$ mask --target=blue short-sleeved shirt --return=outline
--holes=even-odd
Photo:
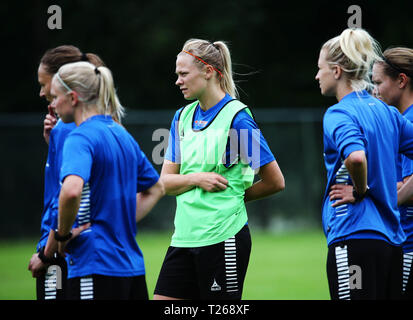
[[[371,96],[365,91],[349,93],[339,102],[328,109],[323,118],[324,140],[324,157],[328,180],[323,202],[322,214],[323,228],[327,238],[328,245],[337,241],[352,238],[381,238],[395,245],[400,245],[406,239],[400,223],[400,216],[397,204],[397,178],[396,161],[399,152],[411,158],[413,157],[413,125],[394,108]],[[328,195],[331,186],[338,183],[351,184],[351,178],[343,162],[353,151],[364,150],[367,158],[369,195],[363,200],[354,204],[345,204],[334,209]]]
[[[158,181],[159,176],[132,136],[121,126],[112,120],[111,116],[97,115],[88,119],[73,130],[66,140],[63,151],[63,158],[60,178],[63,184],[65,178],[70,175],[76,175],[82,178],[84,182],[81,205],[85,211],[79,210],[76,223],[81,224],[90,222],[91,226],[68,244],[68,278],[97,274],[109,276],[122,276],[127,277],[143,275],[145,271],[142,253],[135,239],[137,231],[136,220],[136,194],[153,186]]]
[[[253,118],[244,110],[243,110],[234,117],[231,127],[237,133],[238,144],[236,149],[228,140],[226,151],[226,158],[225,165],[228,166],[239,156],[244,162],[249,164],[254,170],[259,168],[275,159],[265,139]],[[195,111],[193,122],[193,130],[203,129],[208,123],[214,119],[219,112],[227,103],[234,99],[228,94],[214,106],[204,112],[198,104]],[[180,159],[179,136],[176,128],[182,108],[176,112],[171,124],[168,147],[164,158],[175,163],[180,163]]]
[[[406,240],[403,244],[403,248],[404,252],[413,252],[413,206],[400,206],[399,208],[401,216],[401,221],[403,229],[406,235]],[[413,161],[404,155],[400,155],[400,171],[401,180],[413,174]],[[413,122],[413,105],[412,105],[404,111],[403,115],[411,122]]]
[[[42,247],[46,245],[49,233],[51,229],[57,229],[57,216],[58,198],[60,190],[60,183],[59,176],[62,158],[62,154],[64,142],[67,136],[76,126],[74,122],[66,124],[60,120],[59,120],[54,128],[51,130],[49,138],[48,156],[45,168],[44,195],[44,204],[41,222],[41,236],[37,246],[37,252]]]

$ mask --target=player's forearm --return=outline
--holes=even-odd
[[[354,151],[345,159],[344,163],[349,172],[352,179],[354,188],[356,189],[357,193],[362,194],[366,193],[367,187],[367,160],[364,151]]]
[[[283,183],[277,184],[266,182],[268,181],[259,180],[246,190],[245,189],[244,201],[247,202],[261,199],[272,195],[283,190],[284,189],[284,185]]]
[[[136,221],[138,222],[148,214],[153,208],[160,199],[164,196],[165,192],[164,187],[161,181],[158,181],[156,184],[147,190],[144,191],[137,194],[137,200]]]
[[[190,174],[183,175],[179,174],[167,174],[161,175],[161,182],[163,183],[166,194],[175,196],[183,193],[193,188],[197,185],[196,180],[196,176],[195,172]]]
[[[60,235],[65,235],[69,233],[75,220],[77,212],[78,212],[80,204],[80,197],[68,197],[64,195],[59,199],[59,218],[58,229]]]
[[[398,205],[412,206],[413,204],[413,179],[412,181],[413,174],[412,176],[408,176],[403,179],[404,180],[397,183],[398,199]]]
[[[75,180],[79,180],[78,178],[72,179],[70,177],[65,180],[62,186],[59,198],[58,221],[58,229],[59,235],[65,235],[69,233],[76,218],[77,213],[79,209],[80,205],[81,196],[83,187],[83,182],[77,181]]]
[[[260,172],[259,172],[261,179],[245,191],[244,200],[246,202],[257,200],[267,197],[281,191],[285,189],[285,182],[284,177],[276,161],[273,161],[260,168]]]
[[[54,239],[54,230],[50,230],[47,242],[45,246],[45,248],[44,253],[46,257],[50,258],[54,255],[52,254],[58,250],[58,245],[56,241]]]
[[[413,181],[412,176],[407,179],[405,179],[401,186],[398,190],[398,205],[413,205]]]

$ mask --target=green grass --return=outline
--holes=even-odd
[[[320,231],[304,231],[279,234],[273,234],[261,232],[252,232],[252,238],[253,244],[250,262],[244,286],[243,299],[252,300],[286,300],[329,299],[328,287],[325,268],[327,249],[324,237]],[[27,268],[30,259],[34,249],[36,241],[0,241],[0,300],[17,299],[35,299],[35,282]],[[171,233],[159,233],[141,232],[138,236],[138,242],[144,254],[147,273],[146,277],[150,298],[153,292],[163,259],[170,241]]]

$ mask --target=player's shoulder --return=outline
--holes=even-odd
[[[351,105],[352,104],[347,101],[343,102],[344,101],[340,101],[336,103],[327,108],[325,112],[323,117],[324,121],[345,115],[346,116],[351,116]]]
[[[180,107],[177,111],[176,109],[174,116],[174,119],[178,120],[180,116],[182,113],[182,112],[186,106],[184,106]]]
[[[94,121],[86,121],[77,126],[68,134],[67,139],[83,139],[89,142],[93,142],[95,139],[96,141],[95,137],[99,136],[99,131],[102,130],[102,126],[98,123]]]
[[[249,106],[237,99],[233,99],[229,101],[226,103],[234,109],[234,111],[233,124],[242,123],[242,122],[255,123],[255,117],[253,113],[251,108]]]

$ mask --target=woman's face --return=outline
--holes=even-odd
[[[63,92],[56,78],[52,78],[51,87],[50,93],[52,98],[51,106],[56,110],[56,112],[63,122],[68,123],[74,121],[74,109],[73,98],[70,92],[69,93]]]
[[[178,78],[175,84],[179,87],[184,96],[185,100],[190,100],[199,99],[200,95],[201,97],[205,91],[207,84],[205,77],[205,72],[201,70],[196,63],[195,59],[191,55],[187,54],[178,54],[176,62],[176,73]]]
[[[386,104],[397,107],[399,104],[401,93],[398,86],[397,80],[394,79],[385,74],[383,66],[381,63],[375,63],[373,66],[373,71],[372,80],[375,86],[374,92],[377,98],[383,100]]]
[[[325,96],[336,96],[336,91],[337,81],[334,76],[334,69],[328,64],[326,59],[327,53],[326,49],[322,49],[319,56],[318,63],[318,72],[315,78],[319,83],[321,94]]]
[[[40,64],[38,70],[38,80],[40,87],[40,91],[39,95],[40,97],[44,97],[47,101],[51,103],[53,98],[52,97],[50,92],[51,88],[51,84],[53,76],[53,74],[48,73],[45,68],[43,64]]]

